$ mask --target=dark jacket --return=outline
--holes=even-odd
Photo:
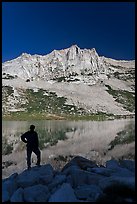
[[[21,140],[25,143],[27,143],[27,148],[33,148],[31,149],[36,148],[38,148],[39,145],[38,136],[37,132],[33,131],[29,131],[25,132],[22,136],[21,134]]]

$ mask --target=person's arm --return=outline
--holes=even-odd
[[[26,134],[25,132],[22,136],[21,134],[21,140],[25,143],[27,143]]]

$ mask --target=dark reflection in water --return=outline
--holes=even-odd
[[[25,147],[21,140],[20,141],[20,136],[25,132],[29,130],[29,123],[31,124],[35,124],[36,126],[36,131],[38,132],[40,149],[42,149],[48,146],[49,145],[53,146],[54,145],[59,141],[57,140],[63,140],[67,139],[66,133],[70,132],[74,132],[76,128],[73,128],[70,126],[64,121],[63,122],[59,121],[43,121],[39,122],[39,121],[26,122],[19,121],[15,122],[9,121],[3,121],[3,126],[2,145],[2,154],[5,155],[11,154],[14,150],[15,151],[23,150]]]
[[[68,132],[72,132],[72,129],[70,128],[64,128],[64,129],[49,131],[45,129],[45,130],[38,129],[39,134],[40,148],[41,149],[46,148],[44,147],[48,145],[47,144],[52,146],[56,144],[58,141],[59,140],[63,140],[67,139],[66,133]]]
[[[93,135],[97,138],[98,134],[104,138],[102,139],[107,139],[108,136],[111,138],[111,136],[115,133],[114,138],[111,142],[110,140],[108,151],[109,150],[113,149],[115,145],[120,144],[127,144],[132,142],[135,141],[135,124],[133,119],[129,119],[131,120],[126,120],[104,121],[76,121],[78,122],[72,121],[33,121],[29,122],[25,121],[3,121],[2,130],[3,135],[2,140],[2,153],[3,155],[12,153],[12,151],[16,150],[16,146],[18,149],[22,150],[24,146],[20,139],[21,134],[29,129],[30,124],[34,124],[36,125],[36,129],[38,133],[40,142],[40,148],[42,149],[48,145],[54,145],[59,141],[57,140],[62,140],[67,139],[67,134],[70,133],[70,135],[83,135],[83,140],[85,140],[84,133],[87,133]],[[76,132],[77,134],[74,133]]]
[[[102,164],[107,160],[114,158],[118,159],[125,158],[134,159],[135,151],[135,122],[134,118],[130,119],[124,119],[108,121],[48,121],[2,121],[2,150],[3,158],[2,156],[3,166],[3,177],[4,177],[15,171],[20,171],[26,167],[25,152],[25,147],[24,143],[20,139],[20,135],[26,131],[29,130],[29,126],[33,123],[36,127],[36,131],[38,132],[40,143],[40,148],[42,151],[42,162],[44,163],[51,162],[54,166],[54,162],[57,161],[56,165],[58,165],[60,160],[62,160],[62,165],[67,161],[68,157],[70,160],[73,156],[80,155],[92,160],[95,160],[97,163]]]
[[[112,146],[107,150],[112,150],[116,145],[121,144],[127,144],[131,143],[135,141],[135,124],[131,122],[132,123],[127,124],[125,127],[125,129],[117,133],[117,136],[110,142],[110,146]]]

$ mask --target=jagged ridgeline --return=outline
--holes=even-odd
[[[74,45],[69,48],[61,50],[55,50],[48,54],[43,56],[39,55],[32,55],[24,53],[17,58],[3,63],[2,66],[2,109],[4,118],[16,117],[25,118],[31,117],[41,118],[55,117],[59,120],[60,116],[64,118],[72,116],[71,117],[108,116],[113,116],[134,115],[135,109],[135,60],[125,61],[127,60],[118,60],[107,58],[103,56],[99,56],[94,48],[92,49],[81,49],[76,45]]]

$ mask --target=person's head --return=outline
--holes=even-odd
[[[33,131],[34,131],[35,127],[34,125],[30,125],[30,130]]]

